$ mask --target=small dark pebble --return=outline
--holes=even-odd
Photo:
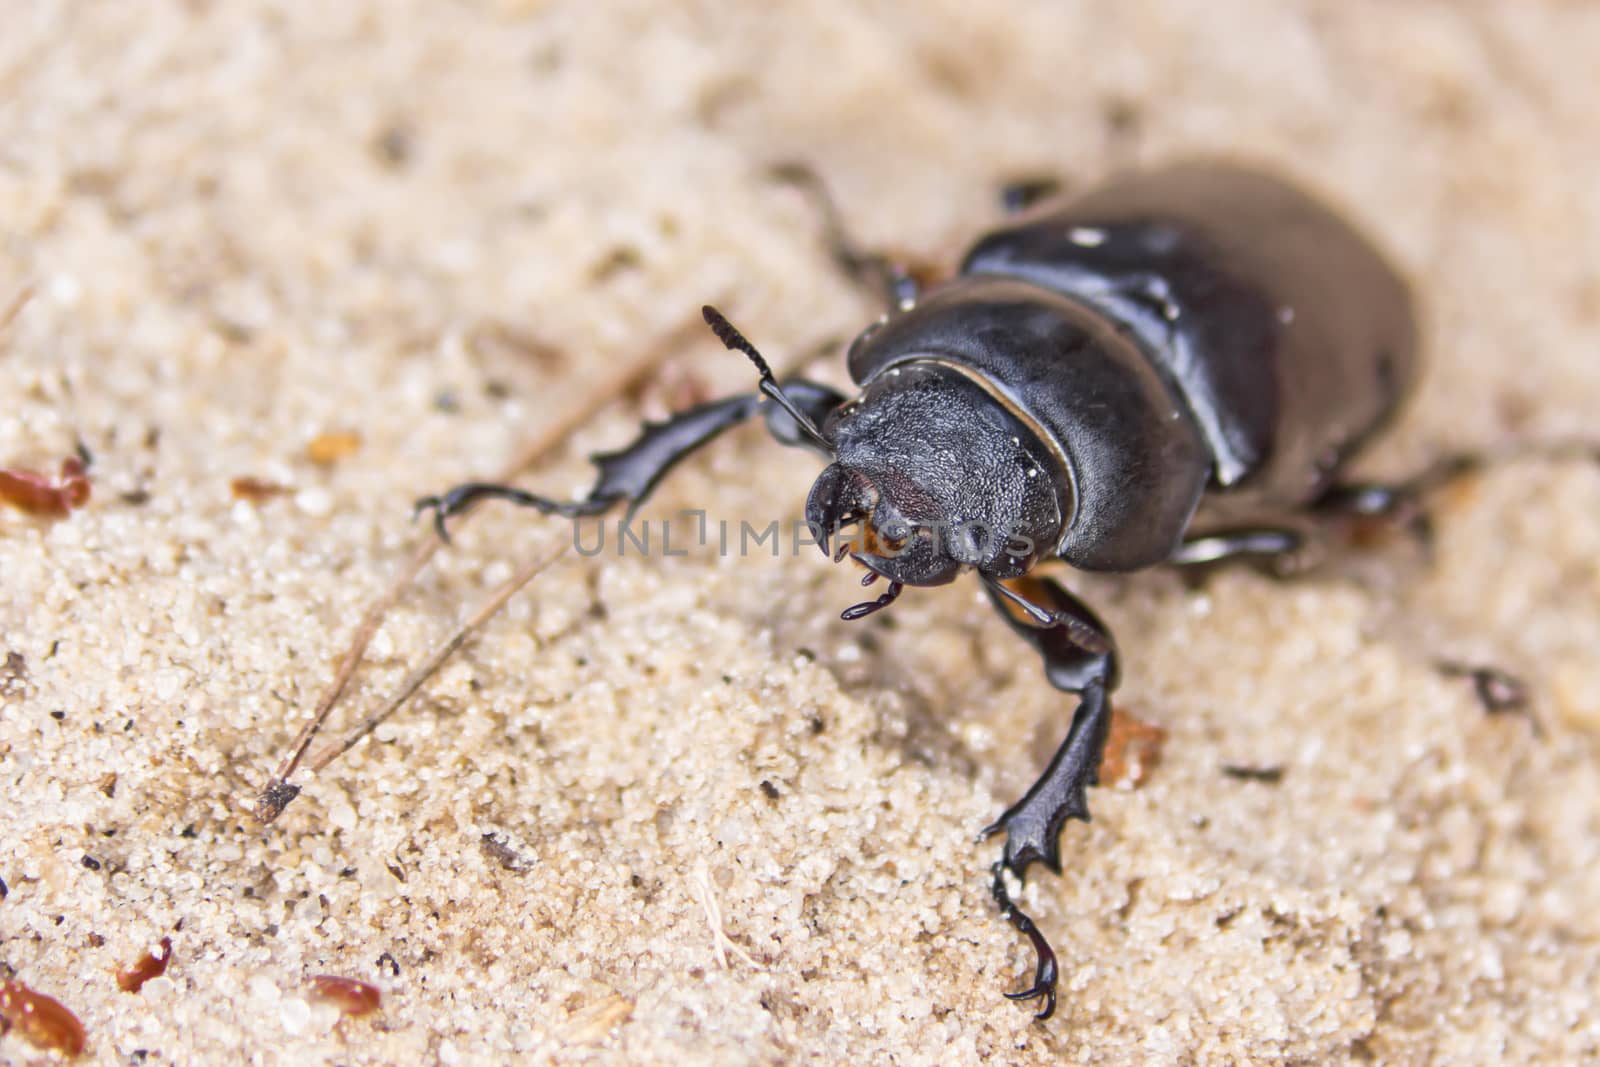
[[[1236,780],[1258,782],[1266,784],[1277,784],[1282,781],[1286,770],[1281,766],[1269,766],[1261,767],[1238,765],[1224,765],[1222,769],[1225,775]]]

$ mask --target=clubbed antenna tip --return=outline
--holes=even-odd
[[[756,367],[761,379],[761,392],[777,403],[790,415],[805,434],[830,453],[834,451],[833,445],[826,439],[816,425],[783,391],[767,362],[754,345],[713,306],[707,304],[701,309],[704,319],[715,335],[728,349],[744,353]]]

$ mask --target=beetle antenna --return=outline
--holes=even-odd
[[[1100,633],[1067,613],[1049,610],[1029,600],[1012,590],[1001,582],[984,576],[985,585],[1019,608],[1041,629],[1061,628],[1065,630],[1069,639],[1080,648],[1090,653],[1098,655],[1108,652],[1111,647]]]
[[[705,320],[719,340],[729,349],[743,352],[755,366],[760,376],[760,391],[778,404],[797,424],[803,433],[830,453],[835,451],[833,444],[826,439],[816,425],[782,390],[765,358],[716,308],[706,304],[702,311]]]

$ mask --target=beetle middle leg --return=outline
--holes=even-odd
[[[1373,518],[1390,520],[1406,525],[1425,540],[1430,531],[1426,508],[1430,498],[1448,487],[1500,464],[1522,460],[1600,463],[1600,444],[1592,440],[1559,440],[1520,442],[1495,450],[1465,450],[1440,457],[1412,477],[1396,482],[1337,483],[1326,490],[1310,505],[1311,515],[1324,518]]]
[[[1272,563],[1293,556],[1306,545],[1305,534],[1292,529],[1272,527],[1260,527],[1219,531],[1186,538],[1166,562],[1179,567],[1201,567],[1241,560]]]
[[[1600,445],[1587,440],[1522,443],[1500,451],[1466,450],[1441,457],[1413,476],[1396,482],[1338,482],[1322,491],[1301,513],[1306,527],[1248,527],[1203,533],[1186,538],[1166,562],[1186,569],[1242,560],[1272,563],[1284,561],[1305,549],[1317,527],[1348,520],[1372,520],[1401,526],[1427,546],[1432,531],[1426,505],[1437,493],[1496,464],[1521,459],[1600,462]]]
[[[842,271],[855,282],[880,294],[890,310],[901,310],[913,306],[920,295],[920,284],[908,269],[885,254],[865,249],[851,236],[834,201],[821,177],[807,165],[796,161],[775,165],[770,171],[774,178],[801,190],[813,200],[822,218],[825,238],[831,256]]]
[[[1103,623],[1077,598],[1052,579],[1032,577],[1011,583],[1011,591],[991,583],[986,589],[1008,624],[1042,655],[1047,679],[1057,689],[1080,696],[1069,732],[1045,771],[1019,801],[983,832],[985,837],[1004,831],[1007,837],[1002,857],[993,867],[992,892],[1004,918],[1029,939],[1038,957],[1033,986],[1007,996],[1013,999],[1041,999],[1040,1020],[1049,1018],[1055,1010],[1058,967],[1055,954],[1033,920],[1013,903],[1003,877],[1008,869],[1021,883],[1030,865],[1040,861],[1057,874],[1062,872],[1059,836],[1068,819],[1089,820],[1086,787],[1096,784],[1111,720],[1110,692],[1118,682],[1118,658],[1113,639]],[[1050,626],[1037,625],[1041,612],[1050,618]],[[1020,600],[1035,610],[1020,607]]]
[[[562,502],[505,484],[475,482],[458,485],[441,495],[424,497],[416,502],[416,511],[432,510],[435,527],[441,539],[448,540],[445,521],[484,500],[495,499],[570,518],[599,515],[626,501],[630,516],[676,464],[730,428],[765,410],[769,431],[781,444],[806,445],[811,443],[794,418],[776,404],[762,404],[762,393],[746,393],[696,406],[659,423],[647,423],[636,441],[619,451],[594,454],[591,458],[600,473],[586,498]],[[819,425],[844,398],[833,388],[799,378],[783,384],[783,394],[814,424]]]
[[[1021,215],[1038,205],[1054,198],[1063,191],[1064,183],[1058,178],[1050,176],[1029,176],[1014,178],[1007,181],[1000,187],[999,200],[1003,213],[1009,216]]]

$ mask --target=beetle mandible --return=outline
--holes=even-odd
[[[779,442],[810,447],[829,459],[806,500],[806,517],[825,554],[851,558],[888,582],[886,593],[843,614],[856,620],[888,605],[908,586],[938,586],[974,569],[1008,624],[1041,656],[1049,683],[1079,699],[1068,733],[1039,780],[983,833],[1006,837],[991,889],[1004,917],[1030,940],[1037,957],[1033,985],[1008,997],[1040,1000],[1039,1019],[1054,1013],[1058,970],[1055,954],[1032,920],[1013,903],[1003,875],[1022,879],[1035,862],[1061,873],[1060,833],[1068,819],[1089,819],[1085,788],[1096,783],[1120,667],[1114,638],[1099,618],[1060,583],[1028,572],[1049,557],[1086,571],[1125,572],[1161,565],[1196,566],[1237,558],[1287,560],[1302,547],[1310,522],[1329,515],[1395,515],[1415,498],[1420,483],[1356,486],[1340,480],[1349,459],[1389,420],[1417,376],[1414,315],[1408,286],[1377,250],[1327,206],[1278,177],[1222,163],[1191,163],[1121,176],[1049,210],[1034,210],[976,242],[954,278],[923,295],[909,275],[835,237],[835,255],[851,273],[882,284],[890,310],[851,343],[847,359],[857,396],[799,378],[779,383],[758,351],[713,307],[704,316],[723,343],[748,355],[760,374],[760,390],[703,404],[646,428],[628,448],[595,456],[598,481],[583,500],[557,501],[506,485],[472,482],[420,501],[444,536],[446,519],[489,497],[572,518],[640,505],[671,467],[724,431],[762,412]]]

